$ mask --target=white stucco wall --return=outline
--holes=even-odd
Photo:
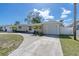
[[[59,26],[58,22],[47,22],[43,24],[42,29],[44,34],[54,34],[58,35],[59,33]]]
[[[76,34],[79,35],[79,30],[76,30]]]

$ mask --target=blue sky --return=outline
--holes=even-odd
[[[36,9],[36,10],[40,10],[41,12],[42,9],[50,11],[50,14],[49,12],[48,16],[52,16],[53,18],[53,20],[57,20],[64,19],[65,20],[64,23],[66,24],[70,24],[72,22],[73,18],[73,5],[71,2],[70,4],[66,3],[65,4],[63,3],[60,4],[56,3],[29,3],[23,4],[19,3],[15,4],[8,3],[10,4],[3,3],[5,4],[0,4],[0,25],[7,25],[14,24],[15,21],[20,21],[22,25],[23,24],[26,23],[24,20],[26,17],[29,11]],[[79,17],[79,11],[78,10],[77,12],[77,18],[79,18],[78,15]],[[79,3],[77,6],[77,11],[78,9],[79,10],[78,6],[79,8]]]

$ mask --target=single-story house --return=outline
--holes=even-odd
[[[35,28],[34,30],[34,26],[39,26],[40,28],[40,30],[38,29],[40,31],[44,34],[53,34],[58,35],[59,33],[59,29],[60,23],[56,21],[50,21],[48,22],[40,23],[34,24],[24,25],[26,24],[22,25],[17,25],[17,31],[23,31],[34,32]]]
[[[10,32],[12,32],[12,28],[11,25],[5,25],[7,26],[2,26],[3,31]]]
[[[28,28],[29,27],[25,24],[18,24],[20,25],[16,25],[16,31],[18,31],[27,32]]]
[[[32,24],[26,25],[28,24],[22,24],[16,25],[16,31],[23,32],[28,32],[33,33],[35,29],[33,27],[37,25],[37,26],[42,24],[40,23],[38,24]]]

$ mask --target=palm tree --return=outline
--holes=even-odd
[[[28,17],[23,20],[26,22],[28,23],[26,24],[30,24],[31,22],[30,18],[27,16]]]
[[[29,20],[27,19],[26,17],[24,20],[25,22]]]
[[[64,20],[63,19],[59,21],[61,23],[60,26],[65,26],[63,24]]]
[[[21,23],[18,21],[16,21],[14,25],[19,25]]]
[[[19,23],[21,22],[17,21],[14,23],[15,24],[11,26],[14,33],[15,32],[17,31],[17,25],[21,24]]]
[[[61,27],[64,27],[63,22],[65,21],[62,19],[58,21],[60,22],[59,26],[59,34],[61,34]]]

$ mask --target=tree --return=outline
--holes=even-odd
[[[26,18],[23,20],[26,22],[29,20]]]
[[[11,26],[14,33],[15,32],[17,31],[17,25],[21,24],[19,23],[21,22],[17,21],[14,23],[15,24]]]
[[[35,24],[33,23],[41,23],[41,16],[39,15],[40,13],[36,11],[30,11],[27,16],[28,17],[24,19],[30,24],[31,23]]]
[[[32,12],[28,12],[30,13],[28,14],[26,19],[25,20],[30,24],[42,23],[41,22],[41,15],[40,17],[39,12],[30,11]],[[37,34],[41,32],[39,31],[41,26],[37,25],[35,25],[31,27],[34,29],[34,35],[36,33]]]
[[[2,28],[4,27],[0,26],[0,31],[4,30]]]
[[[28,19],[28,17],[24,19],[25,23],[26,21],[28,25],[29,24],[32,22]]]
[[[25,23],[28,19],[26,18],[24,19]]]
[[[41,23],[40,18],[41,17],[35,17],[37,18],[33,18],[32,21],[33,25],[35,23]]]
[[[11,27],[14,33],[17,29],[16,25],[11,25]]]

